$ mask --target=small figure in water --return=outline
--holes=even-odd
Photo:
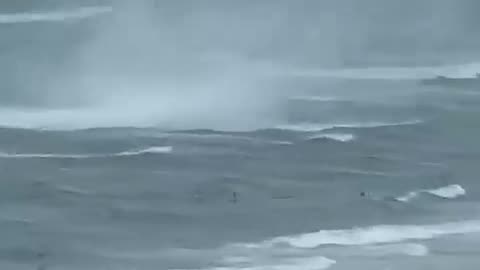
[[[47,265],[44,261],[47,256],[48,255],[44,252],[38,252],[36,255],[39,260],[41,260],[40,264],[37,266],[37,270],[47,270]]]
[[[237,203],[238,199],[237,192],[234,191],[232,194],[232,201],[233,203]]]
[[[366,192],[362,191],[360,194],[361,197],[366,197]]]

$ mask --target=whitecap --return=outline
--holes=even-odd
[[[10,153],[0,152],[0,158],[23,159],[79,159],[102,158],[118,157],[129,156],[135,156],[147,154],[165,154],[173,152],[173,146],[157,146],[155,147],[150,147],[142,149],[136,150],[131,150],[117,153],[105,154],[69,154],[47,153]]]
[[[462,186],[455,184],[457,185],[451,185],[443,187],[437,189],[427,190],[424,192],[440,197],[450,199],[457,198],[457,197],[466,195],[466,191]]]
[[[454,185],[450,185],[434,189],[426,189],[413,191],[409,192],[405,195],[396,198],[396,200],[403,202],[408,202],[411,200],[416,198],[422,194],[427,194],[434,195],[434,196],[446,199],[452,199],[457,198],[461,196],[465,196],[466,195],[466,191],[461,185],[455,184]]]
[[[270,141],[271,144],[278,145],[293,145],[294,143],[290,141]]]
[[[204,268],[203,270],[300,270],[320,270],[327,269],[336,264],[336,261],[322,256],[316,256],[318,257],[284,258],[278,258],[271,261],[273,262],[251,262],[244,258],[244,261],[249,263],[236,263],[232,265],[228,265],[219,267]],[[179,268],[174,270],[180,270]]]
[[[447,235],[474,233],[480,233],[480,220],[469,221],[450,223],[431,225],[381,225],[363,228],[357,228],[341,230],[322,230],[317,232],[309,233],[293,236],[278,237],[262,244],[270,246],[278,244],[287,244],[293,247],[302,248],[315,248],[324,245],[342,245],[351,246],[362,245],[381,244],[401,242],[409,240],[424,240],[431,239]]]
[[[409,120],[411,121],[393,122],[368,122],[346,123],[333,123],[329,124],[309,123],[304,123],[285,125],[280,125],[276,127],[277,129],[284,130],[300,132],[315,132],[333,129],[336,128],[372,128],[383,127],[396,126],[415,125],[424,122],[420,120]]]
[[[10,153],[0,152],[0,158],[24,159],[37,158],[42,158],[46,159],[50,158],[55,159],[82,159],[100,157],[104,157],[104,155],[100,155],[74,154],[63,154],[41,153]]]
[[[173,147],[169,146],[161,146],[159,147],[151,147],[143,149],[132,151],[127,151],[115,154],[112,155],[114,156],[133,156],[145,154],[155,154],[170,153],[173,151]]]
[[[111,12],[114,11],[112,7],[103,6],[103,7],[97,6],[99,7],[84,7],[71,10],[43,12],[17,13],[0,14],[0,24],[32,23],[33,22],[54,22],[77,19],[84,19],[92,17]]]
[[[381,245],[367,246],[363,248],[365,250],[371,253],[375,256],[382,256],[399,255],[397,254],[403,255],[419,257],[427,256],[430,252],[428,247],[424,245],[420,244],[410,243],[402,243],[400,244],[393,244]]]
[[[374,67],[358,68],[336,69],[307,69],[290,71],[289,74],[294,76],[309,77],[338,78],[336,79],[415,79],[430,78],[441,75],[450,77],[463,78],[470,78],[475,76],[479,69],[480,63],[474,61],[474,63],[445,65],[432,66],[398,67]]]
[[[297,96],[295,97],[291,97],[290,100],[306,101],[319,102],[332,102],[341,101],[343,100],[337,97],[325,96]]]
[[[349,142],[355,140],[355,135],[351,134],[343,133],[324,133],[326,134],[322,134],[314,135],[309,137],[310,140],[319,139],[327,139],[342,142]]]

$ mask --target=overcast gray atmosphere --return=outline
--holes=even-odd
[[[480,49],[479,23],[480,1],[472,0],[118,0],[0,0],[0,269],[23,270],[331,270],[480,269],[480,184],[477,171],[480,158]]]

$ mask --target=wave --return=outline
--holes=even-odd
[[[342,250],[348,254],[354,254],[358,256],[371,256],[378,257],[402,255],[420,257],[429,255],[429,249],[425,245],[414,243],[402,243],[403,241],[429,239],[443,235],[476,232],[480,232],[480,220],[476,221],[433,225],[407,225],[377,226],[347,230],[328,230],[296,236],[277,237],[267,241],[252,243],[241,243],[231,244],[221,249],[223,258],[216,263],[219,267],[206,268],[203,270],[234,270],[247,269],[260,270],[267,269],[290,270],[305,269],[309,270],[326,269],[336,264],[336,261],[328,258],[333,253],[327,249],[327,257],[319,256],[316,250],[310,250],[325,245],[335,245],[352,247],[356,249]]]
[[[475,233],[480,233],[480,220],[475,220],[471,221],[457,222],[432,225],[382,225],[363,228],[358,228],[343,230],[326,230],[294,236],[279,237],[262,244],[265,245],[287,244],[293,247],[300,248],[316,248],[323,245],[334,245],[353,246],[362,245],[383,244],[401,242],[409,240],[426,240],[449,235]]]
[[[294,97],[289,98],[290,100],[305,101],[324,102],[332,102],[343,101],[345,100],[337,97],[333,97],[315,96],[296,96]]]
[[[296,270],[300,269],[305,270],[318,270],[327,269],[336,264],[336,261],[330,259],[325,257],[318,256],[316,257],[309,257],[289,259],[281,258],[276,258],[271,261],[276,261],[275,263],[257,262],[252,261],[248,258],[244,258],[238,257],[228,258],[224,260],[226,266],[209,268],[205,268],[202,270],[263,270],[267,269],[278,270]],[[179,268],[174,270],[180,270]]]
[[[322,139],[327,139],[342,142],[349,142],[355,140],[355,135],[351,134],[333,133],[329,133],[331,134],[321,134],[312,136],[307,139],[311,140]]]
[[[115,156],[133,156],[145,154],[153,154],[170,153],[173,151],[173,147],[169,146],[161,146],[159,147],[151,147],[144,149],[133,151],[127,151],[116,154],[113,155]]]
[[[101,7],[84,7],[69,11],[57,11],[43,12],[21,13],[16,13],[0,14],[0,24],[32,23],[33,22],[54,22],[70,20],[79,19],[84,19],[96,16],[103,14],[112,12],[114,8],[110,7],[105,6]]]
[[[92,195],[93,193],[93,192],[83,189],[76,187],[65,185],[61,186],[56,187],[57,190],[61,192],[70,194],[86,196],[88,195]]]
[[[452,65],[409,67],[371,67],[361,68],[339,69],[329,69],[301,70],[293,71],[288,74],[295,76],[308,77],[318,77],[344,79],[421,79],[434,77],[440,75],[461,78],[465,78],[474,77],[480,68],[480,63],[473,63]]]
[[[165,131],[181,131],[194,133],[195,129],[185,129],[187,128],[164,125],[155,118],[155,114],[149,111],[130,114],[127,116],[123,113],[119,113],[114,109],[110,108],[100,109],[82,109],[62,110],[58,109],[52,110],[26,110],[24,111],[0,108],[0,127],[9,128],[54,131],[79,131],[93,129],[129,128],[154,129],[158,131],[160,128]],[[261,123],[258,127],[243,127],[242,123],[238,128],[220,128],[216,127],[211,129],[199,130],[202,136],[209,133],[224,135],[225,132],[232,133],[256,132],[268,130],[282,130],[300,132],[316,132],[338,128],[370,128],[394,126],[416,125],[425,122],[422,120],[415,119],[413,120],[394,122],[371,122],[317,123],[307,122],[295,124],[275,125]]]
[[[427,194],[434,195],[434,196],[446,199],[453,199],[462,196],[466,195],[466,190],[460,185],[454,184],[456,185],[451,185],[435,189],[426,189],[422,190],[412,191],[403,196],[399,197],[396,198],[397,201],[405,202],[409,202],[411,200],[416,198],[422,194]]]
[[[46,158],[67,159],[82,159],[98,157],[103,157],[106,155],[94,155],[72,154],[58,154],[36,153],[28,153],[24,154],[12,153],[8,153],[0,152],[0,158],[12,158],[19,159],[40,158]]]
[[[424,122],[420,120],[409,120],[411,121],[395,122],[369,122],[347,123],[324,124],[310,123],[306,123],[287,125],[282,125],[275,127],[280,130],[284,130],[300,132],[315,132],[333,129],[336,128],[373,128],[382,127],[397,126],[414,125],[419,124]]]
[[[44,159],[80,159],[101,158],[120,157],[131,156],[135,156],[147,154],[164,154],[173,152],[173,147],[169,146],[162,146],[160,147],[151,147],[143,149],[138,150],[126,151],[117,153],[107,154],[66,154],[44,153],[10,153],[0,152],[0,158],[23,159],[33,159],[37,158]]]
[[[400,244],[391,244],[381,245],[367,246],[362,249],[372,253],[377,256],[384,256],[400,254],[410,256],[421,257],[426,256],[430,253],[429,248],[424,245],[420,244],[410,243],[404,243]]]

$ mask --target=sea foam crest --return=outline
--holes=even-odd
[[[372,128],[383,127],[396,126],[415,125],[424,122],[420,120],[409,120],[411,121],[391,122],[367,122],[345,123],[333,123],[329,124],[313,123],[303,123],[287,125],[281,125],[276,127],[277,129],[284,130],[300,132],[315,132],[327,130],[337,128]]]
[[[342,230],[322,230],[317,232],[309,233],[293,236],[278,237],[264,243],[268,245],[285,244],[299,248],[315,248],[324,245],[345,245],[350,246],[392,243],[401,242],[409,240],[422,240],[431,239],[447,235],[459,234],[476,233],[480,232],[480,220],[430,225],[381,225],[363,228],[358,228]]]
[[[326,134],[322,134],[314,135],[309,137],[310,140],[321,139],[327,139],[342,142],[349,142],[355,140],[355,136],[353,134],[341,133],[324,133]]]
[[[66,154],[44,153],[10,153],[0,152],[0,158],[25,159],[40,158],[49,159],[78,159],[101,158],[117,157],[128,156],[136,156],[146,154],[165,154],[173,152],[173,146],[157,146],[155,147],[150,147],[138,150],[133,150],[115,153],[109,154]]]
[[[70,20],[75,19],[84,19],[92,17],[111,12],[114,11],[112,7],[105,6],[101,7],[99,6],[97,7],[88,7],[78,8],[73,10],[67,11],[32,12],[28,13],[14,13],[0,14],[0,24],[13,24],[22,23],[45,22],[54,22]]]
[[[396,198],[396,200],[403,202],[408,202],[411,200],[416,198],[422,194],[428,194],[433,195],[437,197],[448,199],[453,199],[462,196],[466,195],[466,191],[461,185],[455,184],[454,185],[450,185],[434,189],[427,189],[412,191],[408,193],[407,194]]]
[[[318,256],[316,257],[303,257],[286,259],[284,258],[278,258],[272,261],[271,263],[267,262],[253,262],[248,259],[237,260],[238,258],[226,261],[229,265],[219,267],[205,268],[202,270],[300,270],[320,270],[327,269],[334,265],[337,261],[324,257]]]
[[[363,247],[363,250],[370,252],[370,255],[378,256],[403,255],[418,257],[428,256],[429,252],[428,247],[422,244],[412,243],[399,243],[401,244],[396,244],[376,245]]]
[[[389,67],[375,67],[357,68],[335,69],[311,69],[295,70],[288,72],[291,75],[303,77],[314,77],[352,79],[415,79],[432,78],[439,75],[460,78],[470,78],[475,76],[479,69],[480,63],[476,62],[464,64],[441,65],[433,66],[398,67],[393,66]]]

